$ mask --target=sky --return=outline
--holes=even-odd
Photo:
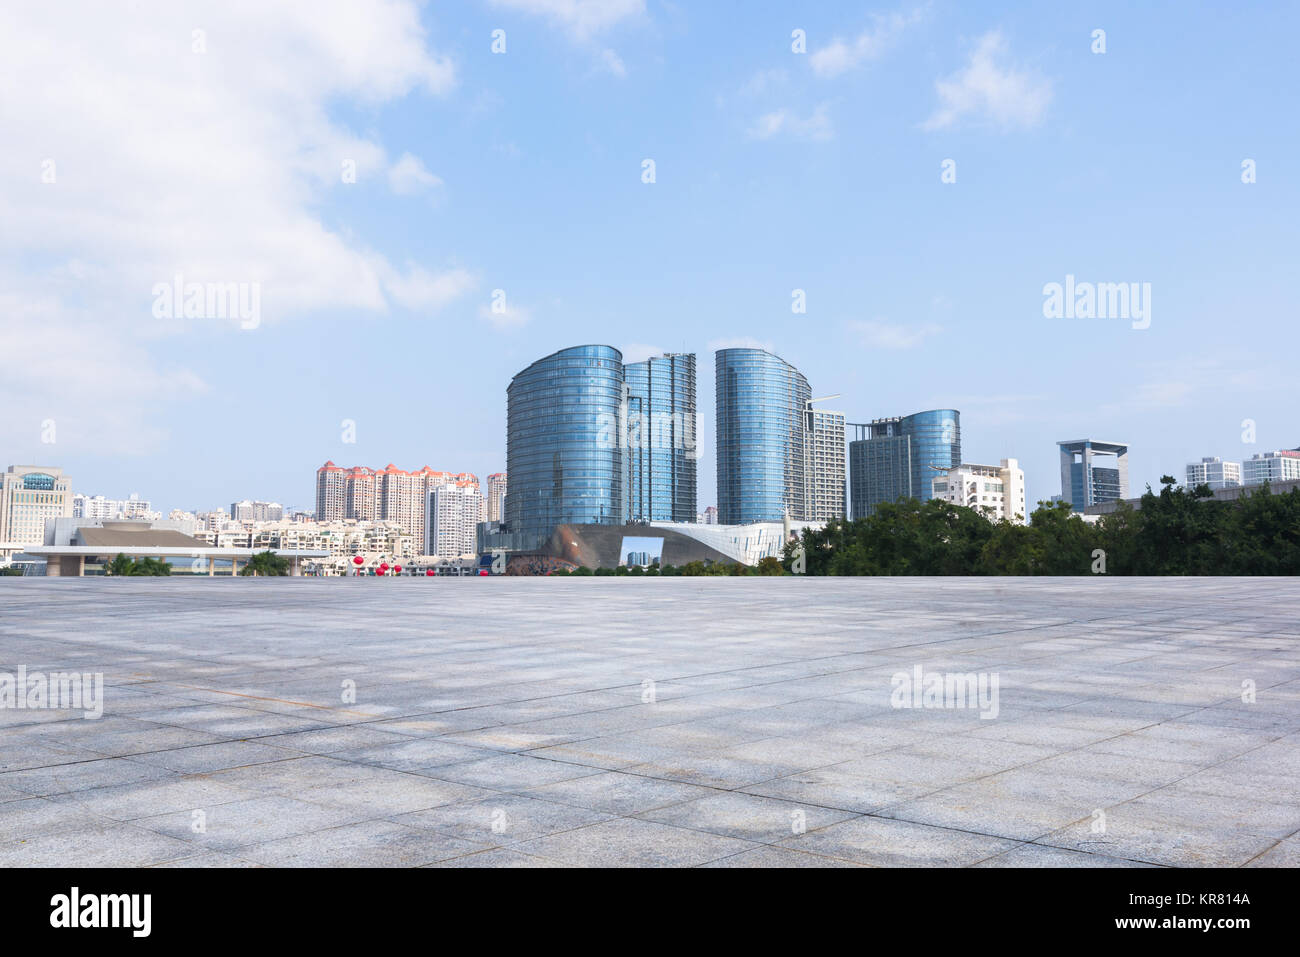
[[[631,362],[663,351],[696,352],[699,366],[700,509],[715,502],[713,350],[758,344],[791,362],[852,422],[943,407],[960,410],[965,461],[1021,460],[1031,502],[1060,492],[1057,441],[1088,437],[1129,443],[1132,494],[1208,454],[1232,460],[1300,444],[1296,290],[1300,163],[1295,4],[1047,4],[672,3],[661,0],[532,0],[99,3],[68,0],[0,8],[0,463],[62,467],[79,493],[149,498],[157,509],[211,509],[248,497],[312,508],[316,467],[335,463],[489,473],[504,470],[506,385],[528,363],[572,344],[611,343]],[[1138,283],[1145,317],[1049,317],[1045,287],[1075,283]],[[176,277],[205,291],[236,283],[244,312],[168,301]]]

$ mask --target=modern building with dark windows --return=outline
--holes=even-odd
[[[606,345],[585,345],[564,349],[537,361],[514,376],[507,390],[507,472],[509,476],[505,504],[505,525],[522,549],[538,548],[559,524],[622,524],[626,511],[624,452],[620,426],[624,395],[624,368],[621,351]]]
[[[1085,439],[1059,442],[1062,488],[1061,499],[1071,503],[1072,511],[1082,513],[1087,507],[1126,498],[1129,490],[1127,454],[1128,444]]]
[[[812,397],[807,379],[790,364],[763,349],[735,348],[716,351],[716,418],[718,521],[724,525],[805,520],[807,476],[805,415]]]
[[[852,518],[862,518],[872,514],[876,505],[905,498],[927,501],[933,496],[932,482],[939,469],[946,470],[961,465],[960,415],[957,410],[941,409],[916,413],[908,416],[877,419],[869,423],[850,423],[856,438],[849,443],[850,490]]]
[[[624,454],[627,470],[628,520],[632,522],[670,521],[675,522],[695,522],[697,517],[696,357],[692,354],[667,354],[640,362],[626,364],[624,370],[627,389]]]

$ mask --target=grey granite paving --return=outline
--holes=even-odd
[[[1022,867],[1297,866],[1300,836],[1300,583],[1285,579],[886,579],[44,580],[0,578],[0,699],[8,676],[71,672],[103,675],[103,716],[89,720],[73,708],[0,706],[0,866],[419,866],[448,867],[649,866],[766,867],[933,866]]]

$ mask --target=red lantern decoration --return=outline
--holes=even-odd
[[[429,568],[431,569],[426,569],[425,573],[427,577],[431,577],[435,574],[433,569]]]
[[[399,565],[395,565],[393,569],[394,573],[400,575],[403,567]]]
[[[354,564],[359,566],[364,563],[364,559],[360,555],[355,556],[353,560]]]

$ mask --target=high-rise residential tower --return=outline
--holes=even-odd
[[[869,516],[878,504],[894,502],[902,498],[915,498],[923,502],[933,497],[933,479],[936,469],[950,469],[961,464],[960,412],[950,409],[936,409],[901,417],[881,418],[862,424],[852,423],[856,438],[849,443],[850,492],[853,519]]]
[[[1074,512],[1082,512],[1087,507],[1128,497],[1129,487],[1127,454],[1128,444],[1085,439],[1059,442],[1062,486],[1061,499],[1070,503]]]
[[[628,520],[634,522],[653,521],[694,522],[697,516],[696,357],[692,354],[666,354],[624,366],[627,393],[624,458],[627,471]]]
[[[487,476],[486,497],[486,522],[500,522],[504,520],[505,508],[505,499],[507,488],[507,473],[491,473]]]
[[[446,559],[453,559],[471,555],[475,553],[477,524],[483,520],[483,496],[477,480],[461,479],[438,485],[427,493],[425,527],[424,554]]]
[[[847,509],[846,484],[846,423],[844,413],[813,408],[810,404],[807,414],[807,480],[805,521],[820,522],[845,518]]]
[[[472,483],[477,491],[479,479],[471,473],[455,473],[433,470],[427,466],[417,471],[405,471],[392,464],[378,470],[366,467],[341,468],[329,461],[317,471],[317,521],[332,522],[347,520],[392,522],[397,524],[419,544],[426,542],[427,497],[429,492],[448,483],[459,485]]]
[[[325,522],[341,521],[345,518],[347,511],[346,495],[348,482],[346,472],[331,461],[327,462],[317,470],[316,487],[316,517],[318,521]]]
[[[514,376],[507,390],[507,472],[509,479],[505,502],[507,528],[525,548],[538,548],[558,524],[622,524],[627,510],[621,428],[624,392],[624,369],[621,351],[606,345],[582,345],[561,350],[535,362]]]
[[[805,521],[807,504],[807,426],[805,418],[812,395],[807,379],[793,366],[764,349],[734,348],[716,351],[716,418],[718,521],[722,524],[745,524],[758,522]]]

